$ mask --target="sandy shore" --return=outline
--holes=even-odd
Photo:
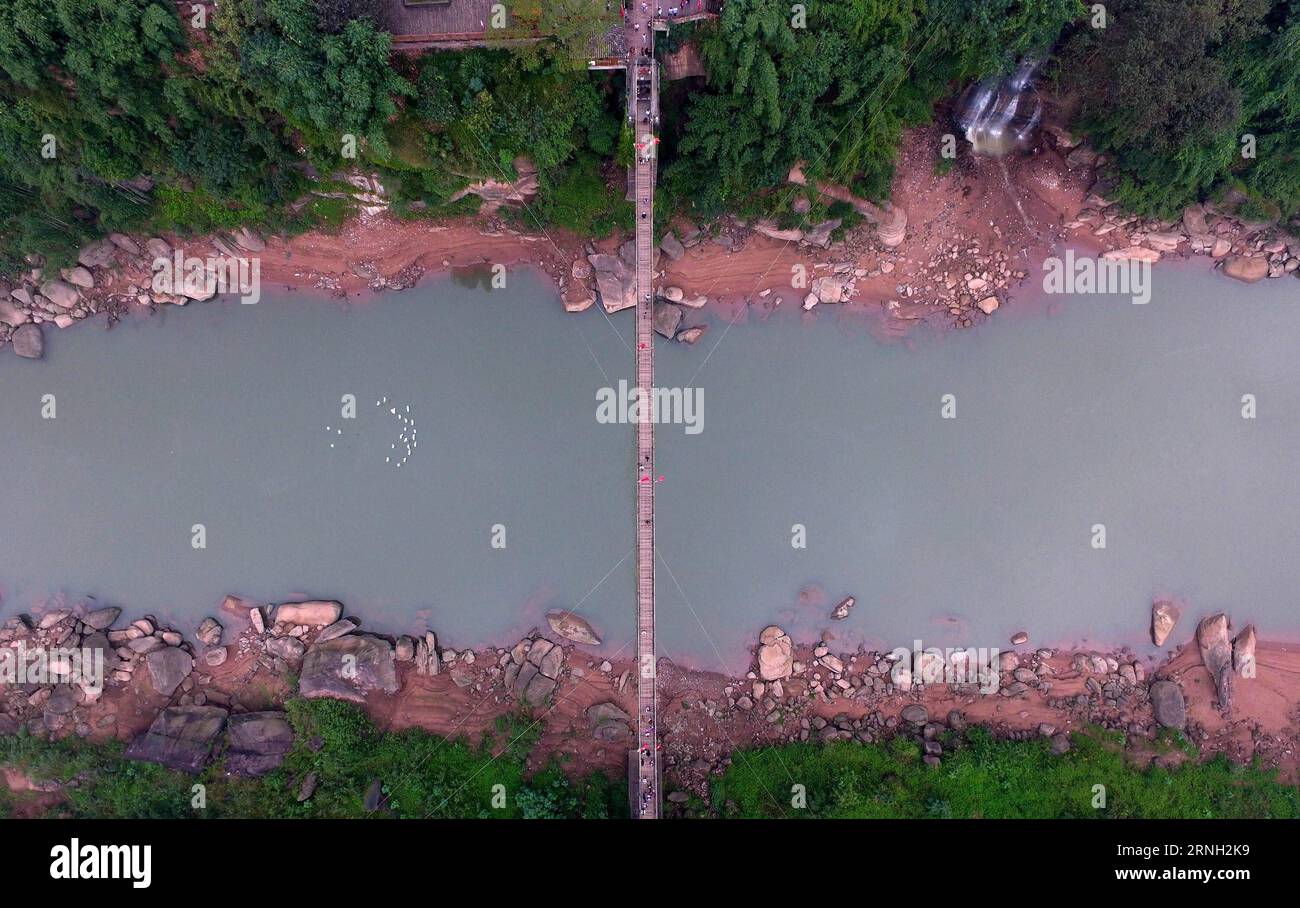
[[[1059,128],[1048,128],[1034,149],[998,160],[962,155],[942,174],[935,166],[941,126],[914,129],[904,137],[891,195],[894,214],[905,213],[906,228],[889,244],[886,228],[871,221],[881,210],[862,199],[853,202],[868,219],[828,244],[828,226],[800,222],[792,233],[762,222],[746,224],[729,217],[705,226],[679,218],[664,227],[685,246],[658,256],[656,282],[661,293],[683,301],[681,329],[695,326],[694,307],[707,306],[726,321],[764,317],[779,308],[828,308],[865,314],[880,338],[905,337],[920,326],[959,330],[986,322],[1022,295],[1040,300],[1044,258],[1068,245],[1102,256],[1154,261],[1202,256],[1245,280],[1300,276],[1300,242],[1266,224],[1248,224],[1210,206],[1195,206],[1177,223],[1128,217],[1100,194],[1106,181],[1097,170],[1100,159]],[[164,238],[165,245],[202,260],[233,254],[254,256],[260,262],[262,294],[298,290],[363,300],[410,287],[439,274],[487,266],[524,267],[544,273],[573,317],[596,318],[597,296],[591,257],[597,253],[616,254],[628,238],[617,235],[592,243],[557,229],[543,231],[509,226],[532,220],[526,207],[508,222],[487,208],[478,216],[448,221],[398,220],[384,211],[359,214],[336,232],[256,239],[252,253],[234,237]],[[65,309],[40,296],[50,276],[34,271],[20,290],[37,299],[32,309],[0,313],[0,321],[29,316],[64,328],[105,311],[112,319],[186,299],[151,292],[151,259],[145,237],[121,238],[131,252],[108,245],[107,266],[82,269],[95,287],[80,290],[65,283],[56,295],[80,296]],[[825,195],[853,199],[842,187],[822,186]],[[17,328],[0,323],[0,343]],[[678,339],[697,341],[699,332]]]

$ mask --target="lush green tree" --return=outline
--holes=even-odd
[[[1256,156],[1252,159],[1239,158],[1234,163],[1236,169],[1243,170],[1242,181],[1264,213],[1293,218],[1300,217],[1300,3],[1292,3],[1287,19],[1269,37],[1258,42],[1258,50],[1241,63],[1241,80],[1244,99],[1245,130],[1257,138]]]
[[[317,25],[321,32],[338,35],[351,20],[365,20],[380,28],[385,28],[385,0],[314,0],[313,4]]]
[[[329,157],[342,154],[346,134],[367,142],[381,155],[389,153],[384,123],[398,112],[397,98],[413,94],[413,87],[390,66],[391,36],[366,19],[349,19],[334,33],[324,33],[318,28],[314,0],[236,0],[221,7],[218,19],[224,49],[239,60],[239,74],[263,105],[282,115],[313,149]]]
[[[1003,0],[975,5],[955,0],[884,2],[857,0],[827,0],[807,8],[806,21],[792,16],[791,6],[778,0],[729,0],[717,24],[700,29],[700,48],[708,73],[708,88],[692,97],[678,150],[680,157],[669,169],[668,178],[682,198],[691,198],[706,212],[740,205],[755,193],[781,184],[793,163],[803,160],[810,175],[849,184],[868,196],[884,196],[892,174],[894,154],[903,128],[927,120],[936,101],[958,83],[1002,70],[1027,53],[1046,53],[1066,23],[1083,10],[1077,0]]]
[[[1083,99],[1076,124],[1098,148],[1112,156],[1119,181],[1114,193],[1123,202],[1140,213],[1173,216],[1182,207],[1227,186],[1242,186],[1250,196],[1250,213],[1278,215],[1300,209],[1300,47],[1300,3],[1257,0],[1223,3],[1218,0],[1121,0],[1108,4],[1109,20],[1105,29],[1080,28],[1061,56],[1061,82]],[[1244,139],[1254,135],[1254,157]]]
[[[572,71],[554,59],[531,71],[510,52],[501,50],[473,50],[461,53],[430,53],[421,60],[415,109],[428,123],[428,127],[449,137],[442,150],[464,170],[483,176],[500,177],[500,170],[518,155],[528,155],[544,173],[562,166],[579,148],[590,147],[601,155],[612,154],[620,120],[610,105],[619,103],[622,95],[602,96],[596,76]]]

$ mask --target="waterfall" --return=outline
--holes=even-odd
[[[1032,81],[1039,65],[1037,60],[1027,60],[1020,63],[1015,71],[1005,76],[991,77],[973,85],[964,92],[958,103],[956,118],[976,154],[999,157],[1024,144],[1032,135],[1041,120],[1042,104]]]

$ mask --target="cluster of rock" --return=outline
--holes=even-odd
[[[233,613],[246,609],[250,628],[239,638],[240,655],[252,653],[266,667],[277,674],[298,673],[300,695],[308,699],[325,697],[361,703],[373,692],[392,694],[399,690],[395,647],[386,637],[358,632],[359,622],[342,616],[343,604],[332,600],[316,600],[278,604],[268,611],[233,597],[227,597],[222,610]],[[412,645],[408,648],[412,660],[416,648]],[[211,648],[204,658],[212,659]]]
[[[1230,633],[1230,621],[1225,613],[1217,613],[1204,618],[1198,625],[1194,636],[1202,662],[1214,682],[1220,711],[1227,714],[1232,707],[1234,678],[1249,679],[1255,678],[1257,635],[1254,625],[1248,625],[1234,637]],[[1153,683],[1150,690],[1152,708],[1157,722],[1163,727],[1183,730],[1187,723],[1184,697],[1175,677],[1167,677]],[[1161,646],[1168,638],[1180,616],[1180,610],[1174,603],[1163,600],[1152,604],[1152,639]]]
[[[363,222],[389,210],[390,200],[377,172],[364,173],[354,170],[330,174],[335,183],[351,186],[351,190],[315,190],[297,199],[290,207],[295,213],[307,205],[313,198],[344,200],[360,215]],[[427,206],[422,202],[414,202],[408,207],[412,210],[421,210]]]
[[[1122,213],[1116,204],[1093,192],[1086,200],[1087,206],[1065,227],[1073,229],[1087,229],[1096,237],[1118,237],[1124,245],[1103,253],[1105,259],[1131,259],[1153,263],[1170,254],[1198,254],[1211,256],[1218,261],[1225,275],[1249,283],[1296,274],[1300,266],[1300,241],[1273,235],[1272,225],[1240,220],[1209,204],[1188,206],[1178,222],[1148,220]]]
[[[162,238],[139,239],[117,232],[80,249],[76,266],[61,269],[57,275],[48,273],[41,255],[27,255],[29,270],[20,275],[16,287],[0,279],[0,345],[9,340],[20,357],[41,358],[44,348],[43,325],[52,324],[63,329],[96,313],[107,312],[112,319],[131,306],[182,305],[215,297],[215,282],[177,282],[176,293],[154,291],[150,277],[154,260],[173,257],[173,246]],[[255,233],[247,228],[211,237],[212,248],[221,256],[235,258],[262,251],[266,243]],[[122,274],[138,275],[127,280]]]
[[[905,303],[911,306],[922,305],[943,310],[955,327],[969,327],[997,311],[1008,290],[1026,277],[1027,272],[1012,267],[1005,251],[986,251],[978,240],[944,243],[934,250],[929,260],[921,265],[909,282],[896,284],[895,292],[899,299],[887,302],[885,308],[892,315],[899,316]],[[886,262],[881,268],[892,267]]]
[[[415,287],[425,273],[425,267],[417,261],[393,273],[386,274],[381,271],[377,263],[369,260],[351,263],[350,269],[354,274],[367,281],[368,289],[374,292],[401,292]],[[338,294],[343,292],[337,281],[330,279],[331,286],[318,288],[331,290]],[[317,280],[325,280],[324,276]]]
[[[547,702],[557,687],[564,668],[565,658],[565,649],[542,637],[520,640],[511,650],[504,666],[504,683],[521,703],[531,707],[540,707]]]
[[[976,650],[924,651],[904,655],[863,650],[836,655],[825,640],[808,649],[797,647],[784,629],[774,625],[762,630],[747,677],[722,686],[723,701],[681,699],[682,716],[693,712],[722,725],[726,740],[737,742],[747,734],[755,745],[799,741],[876,743],[901,735],[916,737],[927,764],[938,765],[951,732],[963,732],[969,723],[963,710],[952,707],[952,699],[971,703],[990,694],[1000,702],[999,711],[1012,710],[1005,720],[983,721],[997,737],[1010,740],[1045,739],[1054,754],[1071,750],[1070,728],[1085,725],[1123,732],[1131,740],[1153,740],[1163,728],[1174,728],[1205,741],[1209,734],[1188,722],[1185,699],[1175,677],[1151,678],[1144,662],[1128,652],[1060,651],[1049,648],[989,653],[987,666],[978,664],[981,654]],[[1257,634],[1252,626],[1230,638],[1226,616],[1216,614],[1202,621],[1196,634],[1202,662],[1218,682],[1222,707],[1233,675],[1253,678]],[[665,764],[682,797],[668,802],[683,805],[692,793],[708,802],[710,777],[724,771],[730,761],[706,740],[702,746],[677,741],[671,727],[665,734]],[[1178,614],[1172,603],[1161,601],[1153,606],[1153,632],[1166,639]],[[946,718],[931,717],[933,698],[926,696],[929,685],[943,685]],[[1045,706],[1054,711],[1053,719],[1033,725],[1033,709]],[[1013,647],[1024,647],[1030,640],[1023,630],[1011,636]],[[831,716],[825,706],[836,702],[840,711]]]
[[[1067,669],[1058,670],[1048,661],[1056,652],[1049,649],[1039,649],[1032,653],[1000,653],[1001,686],[999,692],[1004,696],[1021,697],[1037,691],[1049,707],[1090,724],[1109,729],[1125,730],[1131,734],[1145,734],[1154,731],[1136,720],[1147,699],[1147,671],[1142,662],[1124,653],[1075,652]],[[1083,680],[1083,692],[1059,696],[1052,692],[1061,682]]]
[[[634,240],[628,240],[620,246],[617,254],[599,252],[593,245],[588,244],[585,257],[574,260],[570,268],[570,280],[561,291],[566,311],[583,312],[598,301],[609,314],[636,306],[636,256]],[[656,288],[653,321],[655,331],[668,339],[676,339],[689,345],[699,340],[706,330],[705,326],[682,327],[686,309],[700,309],[707,303],[707,296],[688,298],[680,287],[660,286]],[[669,231],[656,251],[652,268],[657,279],[662,279],[664,273],[659,268],[662,253],[674,262],[685,255],[686,248],[699,242],[698,233],[681,242]]]
[[[1094,237],[1117,243],[1118,247],[1102,254],[1105,259],[1132,259],[1153,263],[1170,254],[1196,254],[1213,256],[1227,276],[1250,283],[1290,275],[1300,278],[1300,240],[1283,235],[1272,222],[1251,221],[1231,213],[1245,201],[1245,196],[1230,190],[1219,203],[1195,204],[1187,207],[1177,221],[1142,218],[1124,213],[1116,203],[1106,198],[1115,181],[1104,173],[1096,178],[1082,208],[1064,227],[1071,230],[1088,230]],[[1076,169],[1104,171],[1106,159],[1058,128],[1052,131],[1058,149],[1067,150],[1066,163]]]
[[[1215,682],[1220,711],[1227,713],[1231,708],[1233,700],[1233,676],[1245,679],[1255,678],[1257,634],[1253,625],[1249,625],[1233,639],[1229,634],[1230,624],[1227,614],[1219,613],[1203,619],[1197,627],[1196,640],[1203,664]]]
[[[21,677],[40,678],[6,685],[0,719],[0,731],[11,734],[23,725],[33,734],[64,734],[72,731],[82,738],[93,733],[89,709],[102,698],[103,688],[84,676],[78,684],[61,679],[74,677],[74,665],[69,664],[50,664],[51,677],[47,681],[37,674],[24,673]],[[24,615],[10,616],[0,627],[0,646],[13,650],[13,659],[23,655],[32,666],[41,651],[78,649],[100,654],[107,672],[120,672],[118,651],[106,633],[121,612],[114,608],[86,610],[52,609],[35,621]],[[128,651],[133,668],[136,654]]]
[[[130,684],[138,673],[143,672],[149,690],[184,707],[205,705],[207,676],[194,677],[194,650],[178,631],[164,626],[150,615],[121,628],[113,628],[122,611],[116,607],[96,608],[83,602],[72,608],[53,609],[42,614],[35,624],[24,614],[7,618],[0,634],[0,644],[25,654],[28,659],[46,658],[57,650],[57,659],[80,658],[83,668],[72,676],[69,666],[45,683],[23,683],[7,686],[3,714],[6,729],[23,723],[32,734],[89,736],[96,727],[107,728],[116,722],[114,713],[107,712],[92,721],[91,709],[99,702],[107,686]],[[102,660],[103,675],[97,678],[95,660]],[[60,655],[77,651],[76,657]]]
[[[829,703],[839,699],[860,699],[873,703],[880,698],[903,694],[919,699],[927,684],[942,683],[958,698],[992,693],[1012,701],[1037,694],[1049,707],[1081,721],[1142,736],[1153,736],[1160,726],[1184,728],[1183,697],[1175,682],[1149,679],[1143,662],[1126,653],[1073,652],[1068,668],[1053,666],[1057,651],[1045,647],[1029,652],[997,652],[995,664],[978,665],[978,650],[922,651],[902,659],[895,653],[858,652],[837,657],[824,642],[814,646],[810,663],[799,660],[791,637],[775,625],[761,632],[755,664],[746,681],[724,687],[727,708],[742,712],[759,711],[767,724],[781,727],[790,740],[807,740],[812,733],[827,739],[853,736],[868,729],[895,727],[883,718],[850,720],[850,726],[803,716],[813,702]],[[1230,701],[1230,676],[1253,676],[1256,631],[1250,626],[1230,641],[1225,616],[1217,615],[1203,620],[1197,634],[1203,661],[1218,683],[1221,706]],[[1170,603],[1160,602],[1152,612],[1164,616]],[[1017,646],[1027,642],[1027,635],[1019,633],[1012,640]],[[1064,697],[1052,692],[1069,681]],[[1152,707],[1155,725],[1143,718]],[[1082,692],[1068,694],[1082,680]]]
[[[902,735],[914,737],[921,746],[923,762],[931,766],[939,766],[945,749],[941,739],[952,732],[959,736],[968,729],[969,724],[962,710],[950,709],[945,717],[933,716],[923,704],[913,703],[902,708],[896,716],[874,711],[856,719],[842,712],[830,719],[816,716],[801,722],[800,738],[806,740],[813,734],[821,741],[854,740],[868,744]],[[1004,731],[1003,737],[1012,740],[1048,739],[1052,753],[1060,755],[1071,749],[1070,735],[1051,723],[1040,723],[1035,730]]]

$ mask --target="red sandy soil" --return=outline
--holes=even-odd
[[[863,224],[830,250],[782,242],[730,225],[742,241],[733,252],[705,238],[676,263],[661,255],[661,285],[682,287],[687,297],[705,296],[729,318],[742,316],[746,307],[761,316],[779,305],[796,306],[806,291],[791,288],[792,267],[802,264],[810,276],[824,275],[831,262],[872,270],[887,260],[895,267],[892,273],[858,278],[855,298],[840,309],[880,314],[886,300],[902,302],[889,333],[902,333],[919,318],[961,327],[965,318],[985,319],[976,309],[957,318],[916,301],[898,299],[897,286],[915,282],[944,246],[976,246],[986,255],[1001,250],[1024,271],[1062,236],[1061,225],[1082,207],[1090,174],[1071,171],[1054,149],[1008,158],[1009,186],[997,162],[962,156],[947,175],[935,175],[933,163],[942,130],[929,127],[909,132],[902,146],[892,199],[909,213],[908,237],[898,249],[884,250],[874,238],[874,228]],[[382,277],[410,286],[423,276],[486,264],[529,265],[547,274],[561,290],[574,284],[570,266],[584,255],[586,242],[560,229],[532,232],[510,228],[491,215],[441,222],[425,220],[399,221],[386,214],[355,218],[335,233],[310,232],[287,240],[271,236],[260,256],[264,289],[317,290],[333,295],[361,296],[386,289]],[[148,273],[128,270],[104,279],[88,296],[104,296],[148,283]],[[177,241],[176,245],[193,255],[210,251],[206,240]],[[624,237],[614,236],[591,246],[614,252]],[[672,225],[681,237],[695,226],[680,220]],[[1018,197],[1028,220],[1016,210]]]
[[[806,696],[814,667],[811,647],[799,646],[794,657],[810,667],[784,682],[783,725],[770,724],[761,705],[747,711],[727,703],[750,691],[754,680],[701,671],[660,660],[660,725],[670,779],[698,790],[729,762],[732,749],[783,742],[799,735],[801,719],[898,715],[910,703],[924,704],[933,721],[942,721],[954,709],[970,724],[988,725],[999,735],[1037,735],[1044,722],[1067,734],[1086,724],[1154,726],[1148,703],[1064,708],[1059,702],[1086,693],[1085,676],[1071,670],[1072,652],[1053,650],[1050,694],[1032,688],[1020,697],[958,693],[948,685],[927,685],[923,692],[833,699]],[[1194,642],[1172,650],[1164,663],[1148,671],[1148,678],[1177,678],[1188,702],[1189,737],[1208,754],[1223,753],[1243,763],[1256,757],[1291,781],[1300,780],[1300,645],[1261,641],[1257,652],[1258,676],[1235,684],[1233,708],[1227,716],[1219,713],[1215,689]],[[410,664],[399,664],[400,691],[395,695],[372,694],[364,707],[380,729],[423,728],[438,735],[478,742],[501,717],[518,713],[518,703],[493,671],[505,649],[477,649],[475,662],[429,677],[417,674]],[[529,760],[536,769],[555,754],[566,754],[566,768],[575,775],[597,770],[619,777],[626,769],[627,747],[595,740],[585,710],[597,703],[613,702],[630,714],[636,709],[634,660],[616,657],[611,672],[600,672],[601,657],[547,634],[567,649],[566,670],[549,706],[534,712],[526,727],[541,730],[540,742]],[[227,662],[218,668],[196,666],[191,693],[202,691],[207,703],[240,710],[272,709],[293,693],[284,677],[259,664],[256,655],[240,655],[237,644]],[[140,670],[129,684],[110,687],[89,713],[93,739],[133,739],[169,701],[151,690],[147,671]],[[1139,764],[1156,758],[1145,732],[1129,737],[1129,754]],[[236,619],[223,613],[228,642],[253,633]],[[843,653],[847,678],[875,660],[858,657],[856,668]],[[1196,624],[1188,618],[1178,631],[1191,635]],[[23,790],[21,778],[7,778],[10,789]],[[630,678],[620,694],[618,681],[626,670]],[[1032,646],[1019,647],[1022,656],[1034,653]]]

